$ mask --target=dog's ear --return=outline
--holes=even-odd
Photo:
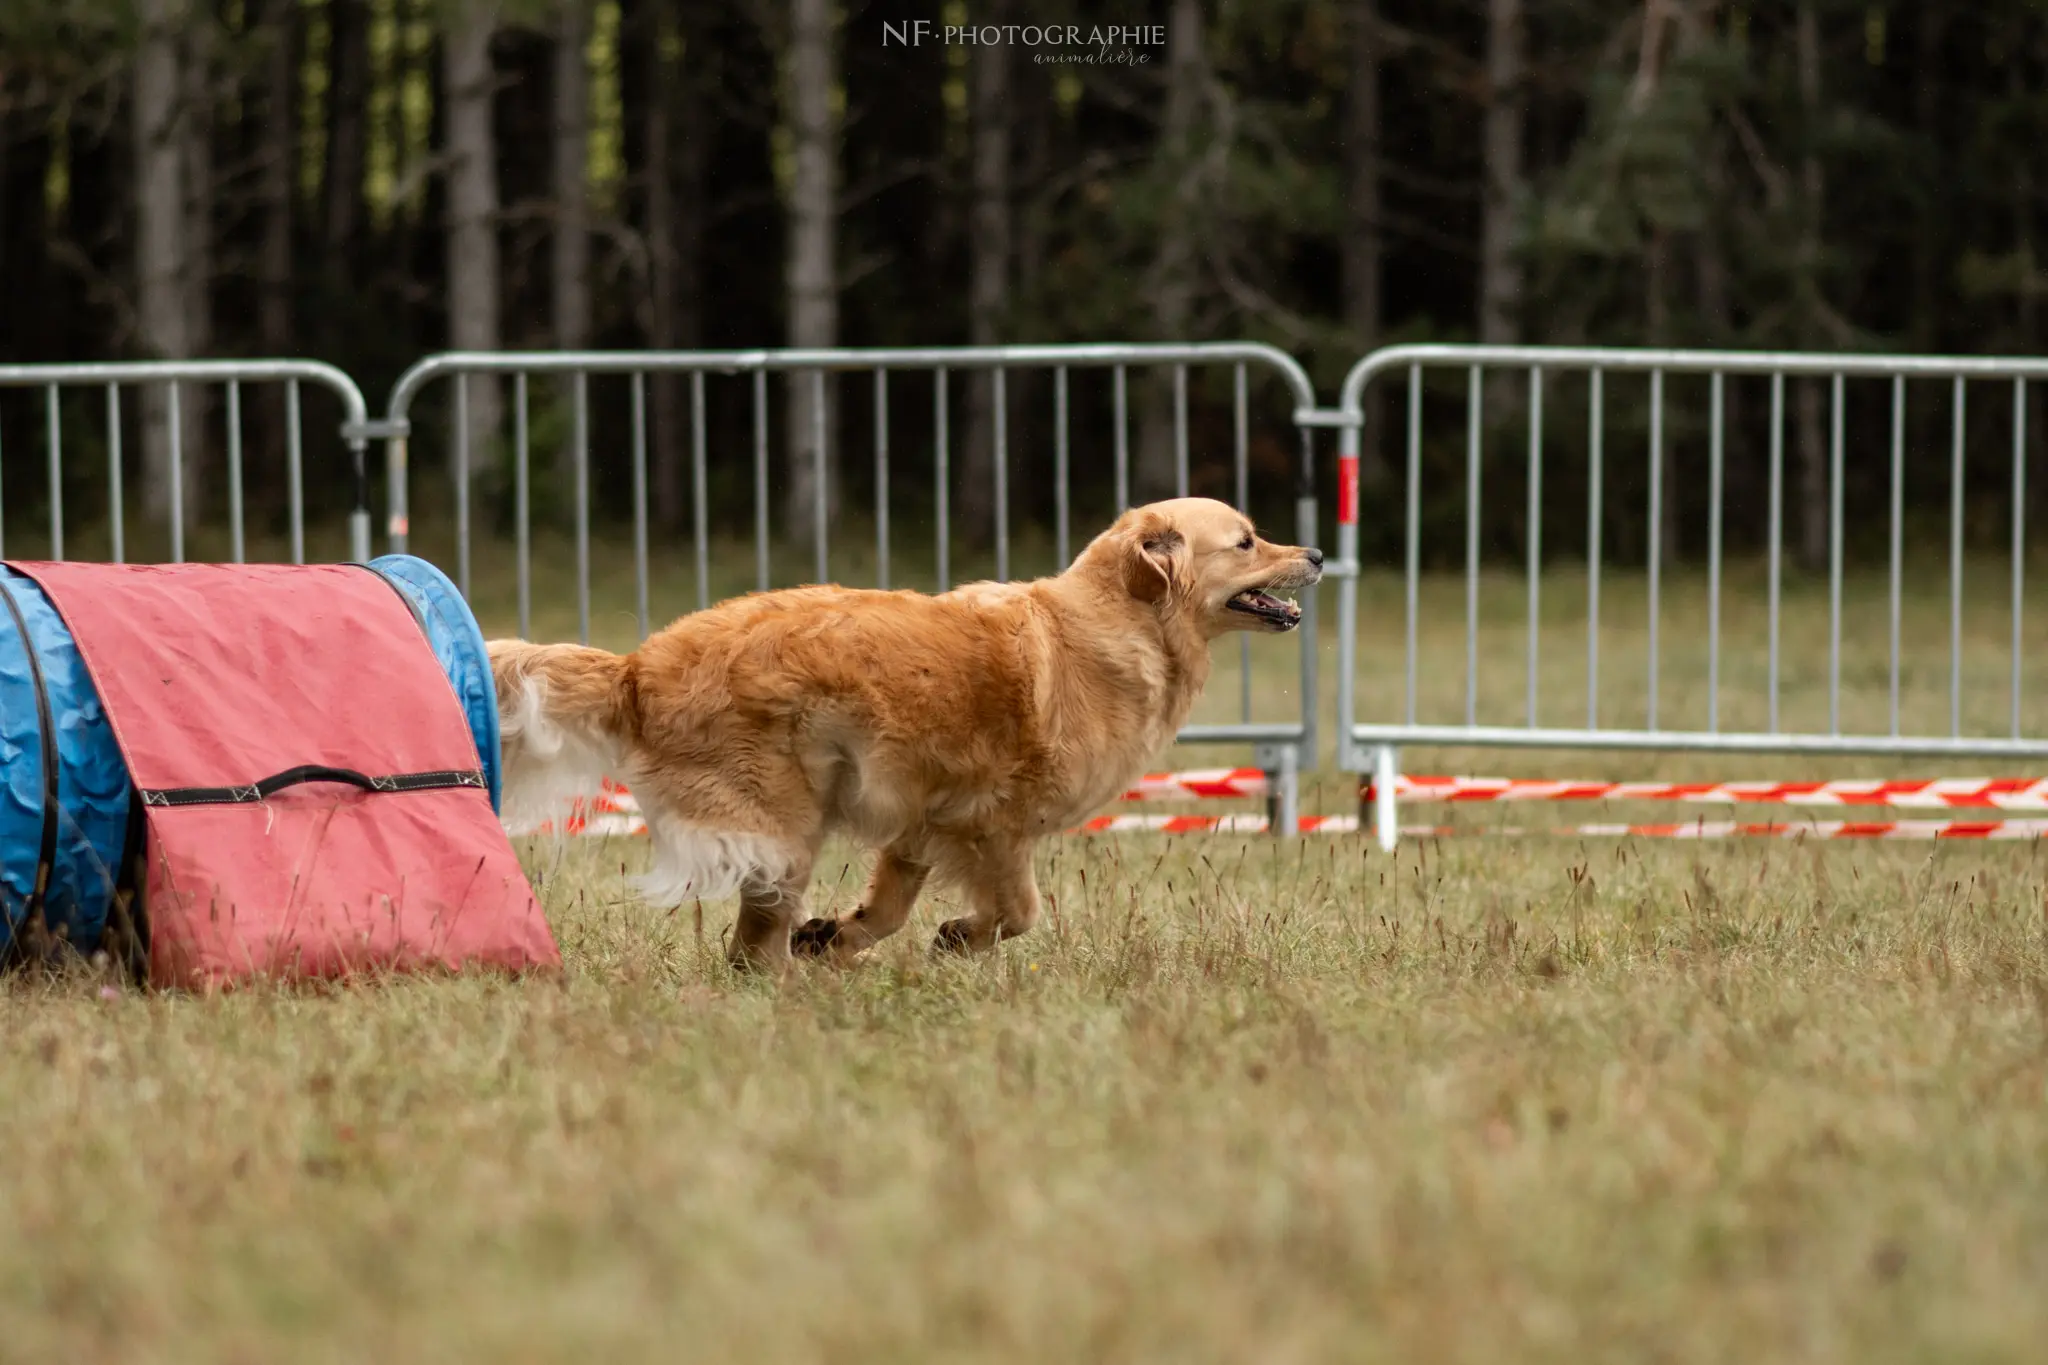
[[[1163,519],[1149,518],[1135,525],[1129,533],[1124,568],[1125,585],[1134,598],[1147,602],[1158,602],[1169,593],[1185,559],[1185,541],[1181,534]]]

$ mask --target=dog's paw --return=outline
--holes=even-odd
[[[931,952],[957,954],[971,951],[975,947],[972,921],[966,918],[956,918],[941,923],[931,946]]]
[[[802,957],[815,957],[824,955],[840,935],[841,925],[837,919],[813,918],[796,929],[791,936],[791,950],[794,955]]]

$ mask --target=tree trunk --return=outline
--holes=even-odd
[[[1935,155],[1925,169],[1925,179],[1917,186],[1919,209],[1913,264],[1913,304],[1909,329],[1913,350],[1923,354],[1934,353],[1943,343],[1944,265],[1947,259],[1946,224],[1952,201],[1944,189],[1952,158]],[[1937,149],[1945,145],[1941,116],[1941,83],[1949,7],[1937,3],[1917,6],[1914,112],[1915,131],[1924,146]],[[1801,25],[1810,21],[1802,10]]]
[[[1003,340],[1002,326],[1008,307],[1013,234],[1010,171],[1012,151],[1011,63],[1006,45],[978,45],[972,57],[972,203],[969,240],[970,256],[969,309],[970,342],[989,346]],[[968,541],[983,541],[992,533],[995,499],[994,432],[995,410],[994,379],[991,371],[977,370],[970,378],[968,425],[963,453],[958,501],[958,532]],[[998,25],[1005,20],[1004,7],[998,2],[976,20]]]
[[[369,0],[328,0],[329,56],[326,164],[324,178],[322,223],[325,261],[332,278],[344,292],[352,288],[350,269],[361,225],[366,171],[370,24]]]
[[[1382,39],[1376,0],[1353,0],[1350,30],[1350,67],[1346,106],[1345,173],[1347,192],[1347,229],[1343,246],[1343,274],[1346,324],[1361,355],[1378,348],[1383,322],[1382,283],[1380,72]],[[1380,489],[1387,475],[1384,385],[1377,386],[1368,398],[1367,424],[1361,434],[1360,479],[1367,488]]]
[[[1174,0],[1168,26],[1168,90],[1159,154],[1162,184],[1172,186],[1172,201],[1161,216],[1151,289],[1154,337],[1162,341],[1185,341],[1192,319],[1197,290],[1195,227],[1199,189],[1194,172],[1195,132],[1205,80],[1203,13],[1200,0]],[[1140,429],[1132,499],[1138,503],[1175,494],[1179,483],[1170,373],[1161,368],[1148,375],[1141,391]]]
[[[209,10],[202,8],[187,21],[181,83],[185,233],[184,306],[188,313],[189,345],[193,354],[203,356],[213,348],[214,254],[213,207],[214,20]],[[206,434],[216,428],[208,419],[216,391],[211,385],[185,385],[180,391],[181,451],[184,515],[189,524],[202,514],[201,495],[211,482]]]
[[[494,75],[490,44],[497,20],[496,0],[466,0],[444,40],[443,72],[448,168],[447,266],[450,346],[460,350],[496,350],[502,345],[498,219],[499,206],[492,113]],[[503,397],[496,379],[471,377],[458,381],[468,386],[471,448],[469,470],[474,481],[489,463],[483,454],[499,431]]]
[[[259,142],[258,197],[260,219],[257,304],[258,348],[269,357],[287,356],[301,349],[294,344],[292,311],[294,174],[296,163],[296,74],[300,50],[297,0],[268,0],[262,20],[265,38]],[[287,402],[283,385],[269,385],[252,412],[254,445],[265,457],[251,466],[273,512],[282,515],[286,481],[277,475],[287,443]]]
[[[644,319],[648,344],[657,350],[677,347],[677,201],[675,191],[676,127],[673,106],[676,82],[695,78],[670,60],[669,45],[679,36],[669,0],[640,0],[637,41],[640,49],[639,112],[642,120],[643,234],[648,256],[648,301]],[[664,528],[676,529],[684,523],[688,477],[686,415],[681,378],[670,373],[649,376],[651,414],[649,442],[651,521]]]
[[[1478,323],[1482,344],[1511,344],[1516,341],[1523,284],[1515,238],[1525,190],[1521,158],[1526,112],[1524,32],[1521,0],[1488,0],[1489,19],[1486,64],[1488,101],[1484,121],[1484,185]]]
[[[836,265],[837,130],[833,102],[838,81],[832,0],[790,0],[791,45],[785,114],[792,138],[793,176],[789,192],[790,226],[786,278],[790,345],[804,348],[830,347],[837,344],[838,303]],[[823,487],[819,485],[814,430],[814,377],[806,372],[790,374],[785,429],[788,475],[785,511],[794,541],[811,541],[814,512],[821,498],[829,518],[837,499],[838,454],[833,439],[832,385],[827,375]]]
[[[154,358],[182,359],[193,355],[194,324],[188,308],[188,219],[183,162],[187,142],[180,120],[182,61],[179,33],[183,6],[176,0],[143,0],[138,11],[143,27],[135,66],[131,108],[134,131],[138,348]],[[145,514],[154,521],[166,520],[171,506],[172,472],[168,394],[163,385],[142,388],[143,500]]]
[[[2023,354],[2039,354],[2041,347],[2039,307],[2044,283],[2048,283],[2037,258],[2035,227],[2037,184],[2034,163],[2023,156],[2015,160],[2013,174],[2015,251],[2020,263],[2016,320]],[[2010,94],[2013,107],[2023,107],[2028,96],[2025,61],[2016,55],[2024,52],[2024,31],[2015,35],[2015,59],[2009,63]],[[2024,416],[2031,443],[2043,439],[2041,385],[2036,383],[2026,387]],[[2028,480],[2024,492],[2026,521],[2032,525],[2041,499],[2038,477]],[[2048,27],[2042,28],[2039,43],[2040,54],[2048,57]]]
[[[1797,68],[1804,119],[1802,165],[1803,210],[1800,247],[1801,287],[1806,293],[1803,343],[1810,348],[1821,343],[1818,311],[1823,297],[1818,277],[1824,181],[1817,145],[1821,113],[1820,54],[1817,19],[1811,0],[1800,0],[1796,23]],[[1826,563],[1829,539],[1828,473],[1821,407],[1820,380],[1801,384],[1797,401],[1799,478],[1801,493],[1799,558],[1808,569],[1817,569]]]
[[[567,0],[558,8],[552,68],[553,129],[552,152],[551,312],[556,347],[565,350],[587,349],[591,338],[590,213],[588,174],[590,79],[587,50],[589,33],[588,9],[580,0]],[[558,480],[567,506],[572,498],[575,458],[573,430],[565,430],[557,461]],[[562,400],[566,410],[572,400],[573,380],[563,379]]]

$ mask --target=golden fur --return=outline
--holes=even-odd
[[[1039,911],[1032,847],[1118,796],[1180,729],[1208,677],[1210,641],[1229,630],[1291,630],[1299,614],[1288,604],[1244,594],[1310,586],[1320,578],[1321,552],[1262,541],[1242,513],[1211,499],[1181,499],[1133,509],[1087,546],[1065,573],[1031,582],[971,584],[938,596],[820,586],[752,594],[679,619],[626,656],[586,647],[495,640],[490,647],[503,719],[508,820],[535,813],[611,774],[636,795],[656,850],[642,893],[660,904],[739,893],[740,909],[730,954],[741,965],[780,967],[796,951],[847,958],[899,929],[930,876],[963,885],[972,913],[941,926],[935,948],[976,950],[1029,931]],[[861,906],[847,918],[800,923],[803,897],[821,841],[836,829],[881,851]]]

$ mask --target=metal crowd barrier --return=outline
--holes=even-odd
[[[776,544],[770,493],[770,374],[785,374],[809,384],[815,487],[825,486],[828,454],[827,385],[832,376],[865,375],[872,386],[873,434],[861,456],[873,459],[876,586],[888,586],[891,563],[889,404],[908,383],[905,372],[924,376],[912,401],[932,404],[935,559],[939,587],[951,586],[954,416],[950,377],[957,372],[991,372],[995,577],[1007,578],[1011,559],[1010,457],[1005,380],[1022,371],[1050,373],[1054,411],[1051,436],[1058,562],[1066,563],[1074,547],[1069,397],[1075,370],[1106,370],[1114,392],[1112,450],[1116,512],[1130,503],[1129,372],[1165,370],[1173,381],[1173,452],[1177,493],[1189,491],[1188,373],[1192,366],[1232,368],[1235,491],[1239,506],[1247,502],[1250,442],[1249,379],[1253,371],[1277,378],[1292,404],[1284,419],[1296,428],[1301,453],[1295,483],[1296,533],[1302,543],[1316,543],[1317,508],[1314,489],[1313,392],[1303,368],[1287,354],[1260,343],[1212,343],[665,352],[445,353],[424,358],[399,377],[373,433],[386,440],[391,549],[404,550],[411,527],[408,472],[414,401],[429,383],[442,377],[509,376],[519,625],[523,635],[530,630],[533,586],[530,376],[566,379],[569,394],[578,638],[590,638],[591,376],[626,376],[630,382],[630,445],[637,622],[642,637],[650,628],[647,379],[656,374],[688,375],[692,538],[699,608],[709,604],[711,527],[751,523],[757,586],[768,588]],[[1269,777],[1274,828],[1294,828],[1298,769],[1316,755],[1317,640],[1314,595],[1302,602],[1297,715],[1286,721],[1253,722],[1250,642],[1239,654],[1240,721],[1190,726],[1177,737],[1187,744],[1250,744]],[[706,380],[719,375],[751,381],[752,506],[713,510],[707,490]],[[472,430],[468,382],[456,382],[452,407],[456,581],[468,591],[473,519],[468,476],[480,433]],[[824,498],[812,499],[811,579],[827,580],[831,532]],[[1084,533],[1106,524],[1112,510],[1083,520]]]
[[[164,386],[164,407],[158,411],[167,440],[170,549],[173,562],[184,560],[186,530],[183,399],[186,385],[220,385],[223,389],[229,525],[233,562],[241,562],[245,552],[242,385],[282,383],[285,393],[285,457],[293,563],[304,562],[303,464],[300,384],[310,383],[332,391],[343,407],[342,437],[353,463],[355,497],[350,526],[352,556],[363,561],[371,557],[366,463],[367,406],[359,388],[347,374],[321,361],[275,360],[210,360],[0,365],[0,388],[41,388],[45,395],[43,420],[50,558],[65,558],[64,425],[60,396],[66,388],[97,387],[104,390],[104,416],[99,428],[106,447],[109,498],[106,510],[113,561],[126,561],[126,533],[123,390]],[[0,488],[0,554],[4,554],[5,492]]]
[[[1399,718],[1367,718],[1359,714],[1358,633],[1364,606],[1356,577],[1340,577],[1338,697],[1340,768],[1372,774],[1375,829],[1384,848],[1396,841],[1395,780],[1402,745],[2038,759],[2048,756],[2048,737],[2025,733],[2021,712],[2028,382],[2048,377],[2048,359],[1938,357],[1497,346],[1416,345],[1383,349],[1358,361],[1342,386],[1338,558],[1355,569],[1359,545],[1358,473],[1369,394],[1406,380],[1402,623],[1405,705]],[[2005,734],[1967,733],[1962,719],[1965,452],[1970,384],[2010,386],[2010,715]],[[1889,380],[1889,729],[1845,729],[1841,717],[1846,381]],[[1720,726],[1727,395],[1734,378],[1768,379],[1768,719],[1765,728],[1731,731]],[[1706,376],[1707,514],[1706,724],[1673,729],[1658,712],[1667,411],[1666,376]],[[1465,378],[1464,715],[1462,723],[1427,723],[1418,718],[1418,631],[1426,374],[1449,370]],[[1788,727],[1779,713],[1784,567],[1786,380],[1813,377],[1827,380],[1827,727]],[[1646,563],[1648,596],[1645,723],[1626,725],[1600,715],[1602,533],[1609,376],[1644,375],[1648,399]],[[1546,388],[1562,373],[1586,374],[1587,591],[1584,601],[1586,684],[1583,724],[1544,723],[1538,685],[1542,603]],[[1521,521],[1526,563],[1525,684],[1520,720],[1481,714],[1478,637],[1487,408],[1505,377],[1526,434]],[[1906,641],[1901,632],[1905,457],[1909,383],[1946,380],[1949,422],[1948,633],[1944,642]],[[1901,659],[1908,651],[1946,647],[1949,677],[1949,733],[1915,733],[1900,722]]]

